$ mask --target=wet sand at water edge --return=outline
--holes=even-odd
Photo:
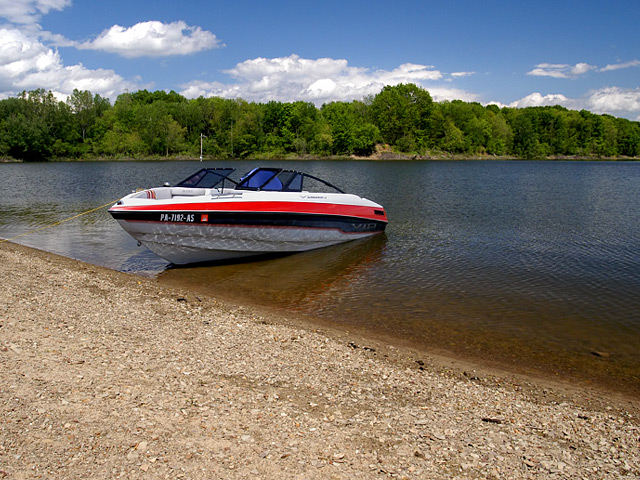
[[[307,479],[401,478],[414,479],[546,478],[631,479],[640,478],[640,400],[606,392],[500,372],[406,348],[394,347],[352,332],[313,325],[266,310],[223,302],[185,289],[162,286],[156,281],[110,270],[6,242],[0,244],[1,303],[0,316],[0,478],[151,478],[284,478]]]

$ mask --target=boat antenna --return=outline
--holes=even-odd
[[[200,159],[201,163],[203,159],[203,138],[207,138],[202,132],[200,135]]]

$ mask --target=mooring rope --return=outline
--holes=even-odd
[[[27,235],[56,226],[79,217],[96,211],[111,205],[118,200],[115,200],[108,203],[98,207],[96,207],[73,216],[59,221],[36,229],[26,232],[8,239],[0,239],[0,243],[8,242]]]

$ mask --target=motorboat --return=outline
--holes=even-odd
[[[174,264],[185,264],[216,261],[272,253],[298,252],[325,247],[382,233],[387,225],[387,215],[382,206],[365,198],[346,193],[328,182],[312,175],[293,170],[259,166],[236,181],[231,178],[234,168],[203,168],[174,186],[167,185],[136,191],[124,197],[110,208],[109,212],[132,237],[159,256]]]

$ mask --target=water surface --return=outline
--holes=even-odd
[[[16,239],[20,243],[124,271],[156,276],[165,283],[188,285],[210,295],[275,307],[372,333],[396,341],[534,373],[543,373],[587,384],[605,385],[640,394],[640,199],[640,164],[629,162],[538,162],[534,161],[414,162],[261,162],[303,170],[384,205],[390,222],[385,235],[310,252],[239,263],[190,268],[173,268],[130,238],[104,210]],[[0,164],[6,187],[0,194],[0,237],[9,238],[115,200],[133,189],[180,181],[201,166],[227,166],[230,162],[107,162],[99,163]],[[231,162],[241,172],[255,166],[257,162]]]

